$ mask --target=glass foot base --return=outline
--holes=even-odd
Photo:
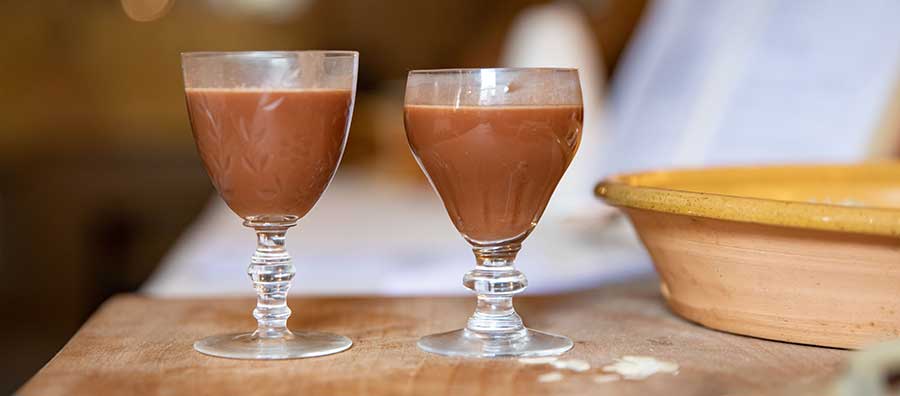
[[[352,341],[348,338],[337,334],[302,331],[292,331],[288,337],[271,339],[260,338],[250,333],[228,334],[208,337],[194,343],[194,350],[207,355],[226,358],[241,359],[266,360],[306,358],[328,355],[346,350],[351,347]]]
[[[569,338],[528,329],[512,337],[484,337],[465,329],[421,337],[417,344],[419,348],[427,352],[448,356],[480,358],[507,357],[523,357],[556,356],[564,353],[573,347],[573,343]]]

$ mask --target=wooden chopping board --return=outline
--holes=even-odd
[[[103,394],[170,395],[261,395],[480,395],[503,396],[592,394],[617,395],[692,395],[783,394],[785,389],[818,387],[837,374],[848,351],[776,342],[717,332],[677,318],[665,308],[655,279],[642,279],[566,295],[517,298],[516,304],[528,326],[570,336],[576,347],[563,357],[587,360],[593,368],[583,374],[564,370],[562,381],[539,383],[538,376],[556,370],[546,365],[525,365],[514,359],[470,360],[429,355],[417,349],[414,342],[422,335],[461,327],[473,309],[474,298],[292,298],[292,328],[337,332],[353,338],[354,346],[347,352],[320,358],[282,361],[242,361],[209,357],[193,351],[192,342],[206,335],[249,330],[256,324],[250,315],[254,302],[249,299],[157,299],[136,295],[119,295],[103,305],[53,360],[20,389],[20,395],[93,395]],[[595,383],[602,367],[625,355],[651,356],[681,365],[678,375],[658,374],[644,380]]]

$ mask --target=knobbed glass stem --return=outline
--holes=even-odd
[[[275,225],[259,225],[254,227],[257,234],[257,247],[247,271],[257,291],[257,304],[252,315],[257,319],[258,327],[253,336],[265,339],[278,338],[289,338],[293,335],[287,327],[287,321],[291,314],[286,300],[295,272],[290,255],[285,248],[285,236],[288,229],[296,223],[288,223]]]
[[[515,259],[521,247],[521,241],[502,245],[484,246],[474,246],[473,251],[476,258],[476,267],[464,276],[463,285],[477,294],[477,302],[474,314],[469,318],[465,328],[444,333],[428,335],[420,339],[417,344],[424,351],[450,356],[485,358],[501,357],[552,356],[561,354],[572,348],[573,342],[568,338],[526,328],[513,306],[513,296],[526,290],[527,282],[525,275],[514,266]]]
[[[463,281],[464,286],[477,294],[477,302],[475,312],[469,319],[465,330],[472,335],[485,338],[508,337],[524,336],[526,331],[521,318],[516,312],[513,305],[513,296],[524,291],[527,286],[527,280],[524,274],[514,267],[514,261],[518,252],[521,248],[521,243],[511,243],[507,245],[472,248],[476,258],[476,267],[465,275]]]
[[[334,334],[311,331],[289,330],[286,325],[292,311],[287,307],[287,294],[291,286],[295,271],[291,258],[285,247],[286,230],[296,225],[297,218],[293,216],[284,216],[279,218],[251,219],[245,221],[243,225],[255,229],[257,236],[257,247],[247,271],[257,291],[257,304],[252,314],[257,320],[257,329],[252,332],[219,335],[205,338],[196,342],[194,348],[204,354],[221,357],[244,359],[279,359],[302,358],[326,355],[346,350],[352,345],[352,341],[346,337]]]

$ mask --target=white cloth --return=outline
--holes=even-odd
[[[468,294],[461,284],[463,274],[474,266],[474,257],[468,245],[456,231],[435,193],[427,189],[379,182],[365,175],[340,173],[315,208],[287,236],[287,248],[293,256],[297,274],[290,294],[422,295]],[[587,287],[649,271],[649,262],[627,224],[621,221],[610,227],[543,221],[524,244],[517,263],[531,282],[527,293],[548,293]],[[255,237],[217,196],[188,230],[142,288],[142,292],[156,296],[251,295],[254,291],[245,272],[255,245]]]

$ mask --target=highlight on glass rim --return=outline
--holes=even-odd
[[[900,362],[900,94],[900,3],[893,1],[511,0],[507,1],[137,0],[67,2],[36,0],[2,5],[4,64],[0,87],[0,250],[0,289],[9,309],[0,318],[0,344],[9,354],[0,365],[0,394],[33,395],[177,394],[458,395],[885,395],[897,393],[896,369]]]

